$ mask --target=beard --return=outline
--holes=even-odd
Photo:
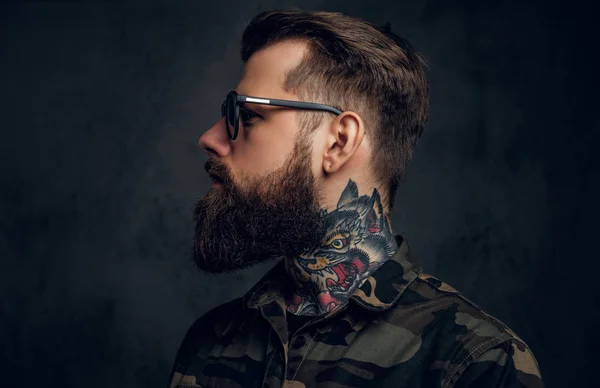
[[[200,199],[194,208],[195,229],[193,249],[193,259],[196,266],[203,271],[217,274],[246,268],[277,258],[298,256],[304,249],[318,245],[326,231],[319,213],[319,193],[316,187],[316,181],[310,168],[311,155],[308,140],[304,138],[297,141],[291,157],[281,168],[265,177],[255,178],[243,185],[234,183],[229,168],[212,159],[207,162],[206,169],[223,178],[224,184],[218,189],[211,189],[204,198]]]

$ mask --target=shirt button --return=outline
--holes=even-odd
[[[294,349],[298,349],[302,347],[306,344],[306,340],[304,336],[300,336],[296,337],[293,343],[293,347]]]

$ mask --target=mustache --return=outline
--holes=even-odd
[[[211,175],[215,176],[226,182],[230,182],[231,173],[228,167],[222,163],[218,162],[214,159],[210,158],[205,164],[204,168],[207,173]]]

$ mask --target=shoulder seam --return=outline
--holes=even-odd
[[[428,279],[424,279],[420,277],[417,278],[433,287],[438,291],[448,296],[455,296],[465,303],[474,308],[478,311],[488,319],[499,326],[502,330],[510,339],[514,339],[527,346],[527,344],[511,329],[503,322],[499,319],[489,314],[483,309],[478,305],[469,299],[459,291],[455,292],[456,293],[442,290],[433,283],[431,283]]]

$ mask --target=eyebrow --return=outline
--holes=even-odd
[[[252,104],[251,101],[243,102],[240,106],[241,109],[254,113],[262,115],[269,112],[269,110],[265,109],[266,105],[258,104]]]

